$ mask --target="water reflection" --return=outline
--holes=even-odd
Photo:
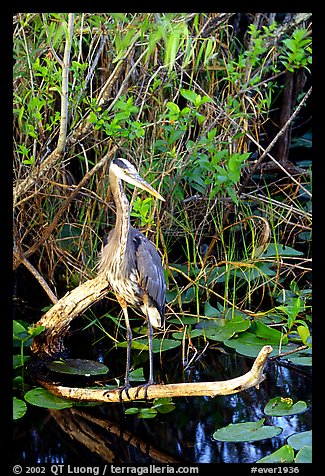
[[[125,416],[121,404],[109,404],[90,408],[80,407],[59,411],[43,410],[31,408],[27,416],[16,424],[15,433],[15,443],[16,463],[99,464],[106,462],[125,463],[155,463],[159,462],[200,463],[226,463],[252,462],[274,451],[287,442],[287,437],[294,433],[311,429],[311,390],[309,369],[304,368],[296,369],[280,366],[275,362],[269,362],[266,368],[267,380],[262,383],[259,390],[249,389],[241,393],[229,396],[184,398],[174,399],[176,410],[169,414],[162,415],[150,420],[142,420],[133,415]],[[205,381],[229,379],[249,371],[253,360],[236,356],[222,355],[209,351],[200,363],[183,377],[187,380]],[[217,429],[232,423],[260,420],[265,417],[265,424],[279,426],[284,429],[278,437],[251,443],[225,443],[214,440],[212,436]],[[265,415],[263,410],[268,401],[276,396],[291,397],[294,401],[305,400],[309,408],[305,413],[288,417],[270,417]],[[181,381],[179,370],[175,369],[175,380]],[[165,362],[162,368],[171,368]],[[134,404],[125,404],[125,409]]]

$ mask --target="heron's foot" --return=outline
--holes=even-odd
[[[153,385],[156,383],[152,380],[149,380],[146,384],[142,384],[137,387],[135,395],[135,398],[137,398],[140,390],[141,389],[143,388],[144,390],[144,397],[146,401],[147,399],[147,393],[149,386]]]
[[[125,383],[123,386],[119,387],[118,392],[119,390],[119,399],[122,404],[123,401],[122,394],[124,390],[129,400],[131,400],[131,398],[129,394],[129,390],[131,387],[132,386],[128,383]]]

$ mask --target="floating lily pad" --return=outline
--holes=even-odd
[[[153,352],[156,353],[172,349],[181,345],[181,341],[172,339],[163,339],[153,338]],[[132,342],[132,349],[141,350],[148,350],[149,346],[148,345],[148,339],[146,338],[134,340]],[[125,341],[117,344],[118,347],[127,347],[127,342]]]
[[[137,414],[138,418],[146,419],[150,419],[155,417],[157,414],[157,410],[151,407],[152,408],[144,408],[132,407],[125,410],[125,414],[129,415],[133,414]]]
[[[303,446],[298,452],[296,456],[295,462],[298,463],[312,463],[312,447],[310,446]]]
[[[312,430],[311,430],[303,432],[297,433],[296,433],[290,436],[287,440],[288,444],[289,444],[296,450],[300,450],[302,447],[307,446],[311,446],[312,444]]]
[[[293,403],[292,399],[288,398],[280,397],[275,397],[268,402],[264,409],[264,413],[267,415],[279,417],[281,416],[285,416],[302,413],[307,410],[307,405],[304,401],[300,401]]]
[[[311,349],[307,349],[306,351],[299,352],[291,355],[285,356],[285,359],[291,362],[292,364],[306,366],[312,366],[312,353]]]
[[[29,403],[36,406],[45,408],[58,409],[71,408],[74,404],[74,402],[62,398],[54,395],[47,390],[43,388],[36,388],[27,392],[24,396],[25,400]]]
[[[222,312],[213,306],[207,301],[206,300],[204,307],[204,315],[207,317],[213,318],[215,317],[219,318],[222,317]]]
[[[86,376],[106,374],[108,371],[108,367],[101,363],[95,361],[84,359],[67,359],[63,360],[55,360],[48,364],[48,368],[49,368],[53,371],[60,373],[76,375],[82,376]]]
[[[294,462],[294,452],[293,448],[289,445],[285,445],[280,448],[274,452],[256,461],[258,463],[290,463]]]
[[[152,408],[156,409],[158,412],[164,414],[169,413],[174,410],[176,406],[174,402],[173,404],[171,397],[167,397],[163,398],[155,399]]]
[[[199,336],[203,334],[202,330],[198,329],[190,329],[192,330],[187,329],[185,333],[185,337],[186,339],[190,337],[190,338],[194,338]],[[180,331],[178,332],[174,332],[172,335],[173,338],[179,340],[183,340],[184,338],[184,331]]]
[[[259,337],[249,331],[242,332],[238,337],[223,341],[225,345],[236,350],[236,352],[242,355],[255,358],[259,353],[263,346],[270,345],[274,348],[270,356],[274,356],[279,354],[279,346],[269,339],[264,339]],[[281,351],[284,352],[292,349],[292,347],[288,345],[281,345]]]
[[[171,323],[179,325],[181,324],[186,325],[196,324],[198,322],[198,318],[193,316],[183,316],[185,317],[181,317],[181,319],[174,318],[168,320],[168,323]]]
[[[293,349],[290,345],[286,345],[289,339],[279,331],[268,326],[258,321],[254,321],[248,330],[242,333],[237,337],[228,339],[224,341],[224,344],[236,350],[240,354],[251,357],[256,357],[264,345],[271,345],[273,349],[271,356],[279,355],[280,346],[282,353]]]
[[[264,418],[256,422],[249,422],[234,424],[230,424],[227,426],[219,429],[213,434],[213,438],[218,441],[229,442],[249,442],[256,441],[273,437],[278,435],[282,432],[282,428],[275,426],[264,426],[263,424],[265,419]]]
[[[25,414],[27,410],[27,406],[25,402],[22,400],[15,397],[13,397],[13,419],[16,420],[22,418]]]
[[[250,319],[244,319],[238,316],[226,321],[224,326],[217,326],[213,328],[211,326],[205,329],[205,334],[207,338],[213,340],[217,341],[222,342],[231,338],[236,334],[246,331],[251,325]]]

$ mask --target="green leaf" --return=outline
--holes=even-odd
[[[186,329],[185,336],[186,340],[187,339],[190,337],[191,339],[202,335],[202,330],[198,329],[194,329],[192,330]],[[173,338],[179,340],[183,340],[184,338],[184,330],[182,330],[178,332],[173,332],[172,335]]]
[[[219,429],[213,434],[213,438],[218,441],[229,442],[249,442],[256,441],[277,436],[282,432],[282,428],[275,426],[264,426],[263,424],[265,419],[264,418],[256,422],[249,422],[234,424],[230,424],[227,426]]]
[[[24,364],[32,358],[30,356],[18,355],[13,355],[13,369],[19,368],[20,367],[24,365],[26,365]]]
[[[137,414],[139,412],[139,408],[137,407],[133,407],[129,408],[125,410],[125,414],[129,415],[133,414]]]
[[[29,403],[36,406],[45,408],[58,409],[71,408],[74,404],[74,402],[62,398],[54,395],[47,390],[43,388],[36,388],[27,392],[24,396],[25,400]]]
[[[256,463],[292,463],[294,460],[294,452],[293,448],[289,445],[284,445],[274,452],[256,461]]]
[[[22,418],[25,414],[27,410],[27,406],[25,402],[22,400],[15,397],[13,397],[13,419],[16,420]]]
[[[229,347],[234,348],[239,354],[255,358],[258,354],[264,345],[270,345],[274,348],[270,356],[274,356],[279,354],[280,346],[274,341],[270,339],[264,337],[259,337],[253,333],[249,329],[238,336],[224,341],[224,344]],[[292,345],[281,345],[281,351],[285,352],[293,349]]]
[[[195,104],[197,100],[198,94],[193,91],[187,89],[181,89],[180,92],[183,97],[192,103]]]
[[[311,446],[312,444],[312,430],[311,430],[303,432],[297,433],[296,433],[288,437],[287,441],[295,450],[299,450],[305,446]]]
[[[153,408],[141,408],[138,413],[138,417],[144,419],[149,419],[154,418],[157,414],[157,410],[156,410]]]
[[[129,377],[130,381],[138,381],[136,382],[142,381],[146,381],[146,380],[144,376],[143,369],[142,367],[139,368],[134,370],[130,372]]]
[[[221,317],[221,312],[210,304],[209,301],[206,301],[204,305],[204,315],[207,317]]]
[[[53,361],[46,366],[51,370],[60,373],[78,375],[86,376],[106,374],[109,370],[107,366],[101,363],[95,361],[84,359],[67,359],[63,360],[59,360]]]
[[[165,351],[170,350],[181,345],[181,341],[176,341],[172,339],[159,339],[155,338],[154,340],[153,338],[153,351],[154,353],[158,353],[162,351]]]
[[[288,342],[288,337],[284,336],[281,332],[276,329],[270,327],[263,323],[258,321],[254,321],[251,326],[251,330],[255,333],[257,337],[267,340],[269,344],[287,344]]]
[[[157,353],[165,351],[172,349],[181,345],[181,341],[177,340],[169,339],[163,339],[153,338],[153,353]],[[133,339],[132,344],[132,349],[143,350],[148,350],[148,341],[145,337],[144,339],[136,339],[138,340]],[[126,341],[117,344],[117,347],[127,347],[127,343]]]
[[[293,403],[292,399],[288,398],[280,397],[275,397],[268,402],[264,409],[264,413],[267,415],[279,417],[281,416],[285,416],[297,414],[304,412],[307,408],[307,404],[303,401],[299,401],[295,403]]]
[[[297,327],[297,330],[302,341],[305,344],[310,335],[310,331],[309,331],[308,327],[304,326],[305,325],[301,325]]]
[[[152,408],[156,409],[158,412],[164,414],[169,413],[174,410],[176,406],[174,402],[173,404],[171,397],[167,397],[163,398],[155,399]]]
[[[312,446],[303,446],[298,452],[296,456],[295,461],[297,463],[312,463]]]
[[[207,328],[205,333],[207,338],[217,341],[222,341],[227,340],[234,336],[235,334],[246,331],[250,327],[251,323],[249,319],[244,319],[238,316],[226,322],[225,325],[221,327],[211,328],[212,327]]]
[[[287,256],[300,256],[304,254],[305,253],[296,250],[288,246],[276,243],[277,244],[271,243],[268,247],[266,251],[262,256],[263,258],[266,257]]]

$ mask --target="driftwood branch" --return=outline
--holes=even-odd
[[[35,339],[31,350],[41,358],[52,357],[59,355],[63,352],[64,348],[63,340],[64,334],[68,331],[71,321],[82,313],[90,306],[104,297],[107,292],[109,284],[106,278],[102,275],[99,275],[95,278],[87,281],[71,291],[64,296],[35,324],[45,326],[45,330]]]
[[[256,358],[250,371],[243,375],[226,381],[200,382],[190,383],[162,384],[152,385],[147,388],[147,399],[152,399],[166,397],[182,397],[207,396],[214,397],[218,395],[228,395],[237,393],[252,387],[258,387],[261,382],[266,378],[263,372],[264,366],[270,353],[274,350],[271,346],[265,345]],[[90,402],[111,403],[120,401],[120,393],[118,389],[111,390],[87,388],[74,388],[54,385],[46,381],[39,381],[40,384],[55,395],[73,400],[85,402]],[[145,391],[142,387],[136,396],[137,387],[129,389],[130,400],[124,391],[121,396],[122,400],[126,401],[133,400],[143,400],[145,396]]]

